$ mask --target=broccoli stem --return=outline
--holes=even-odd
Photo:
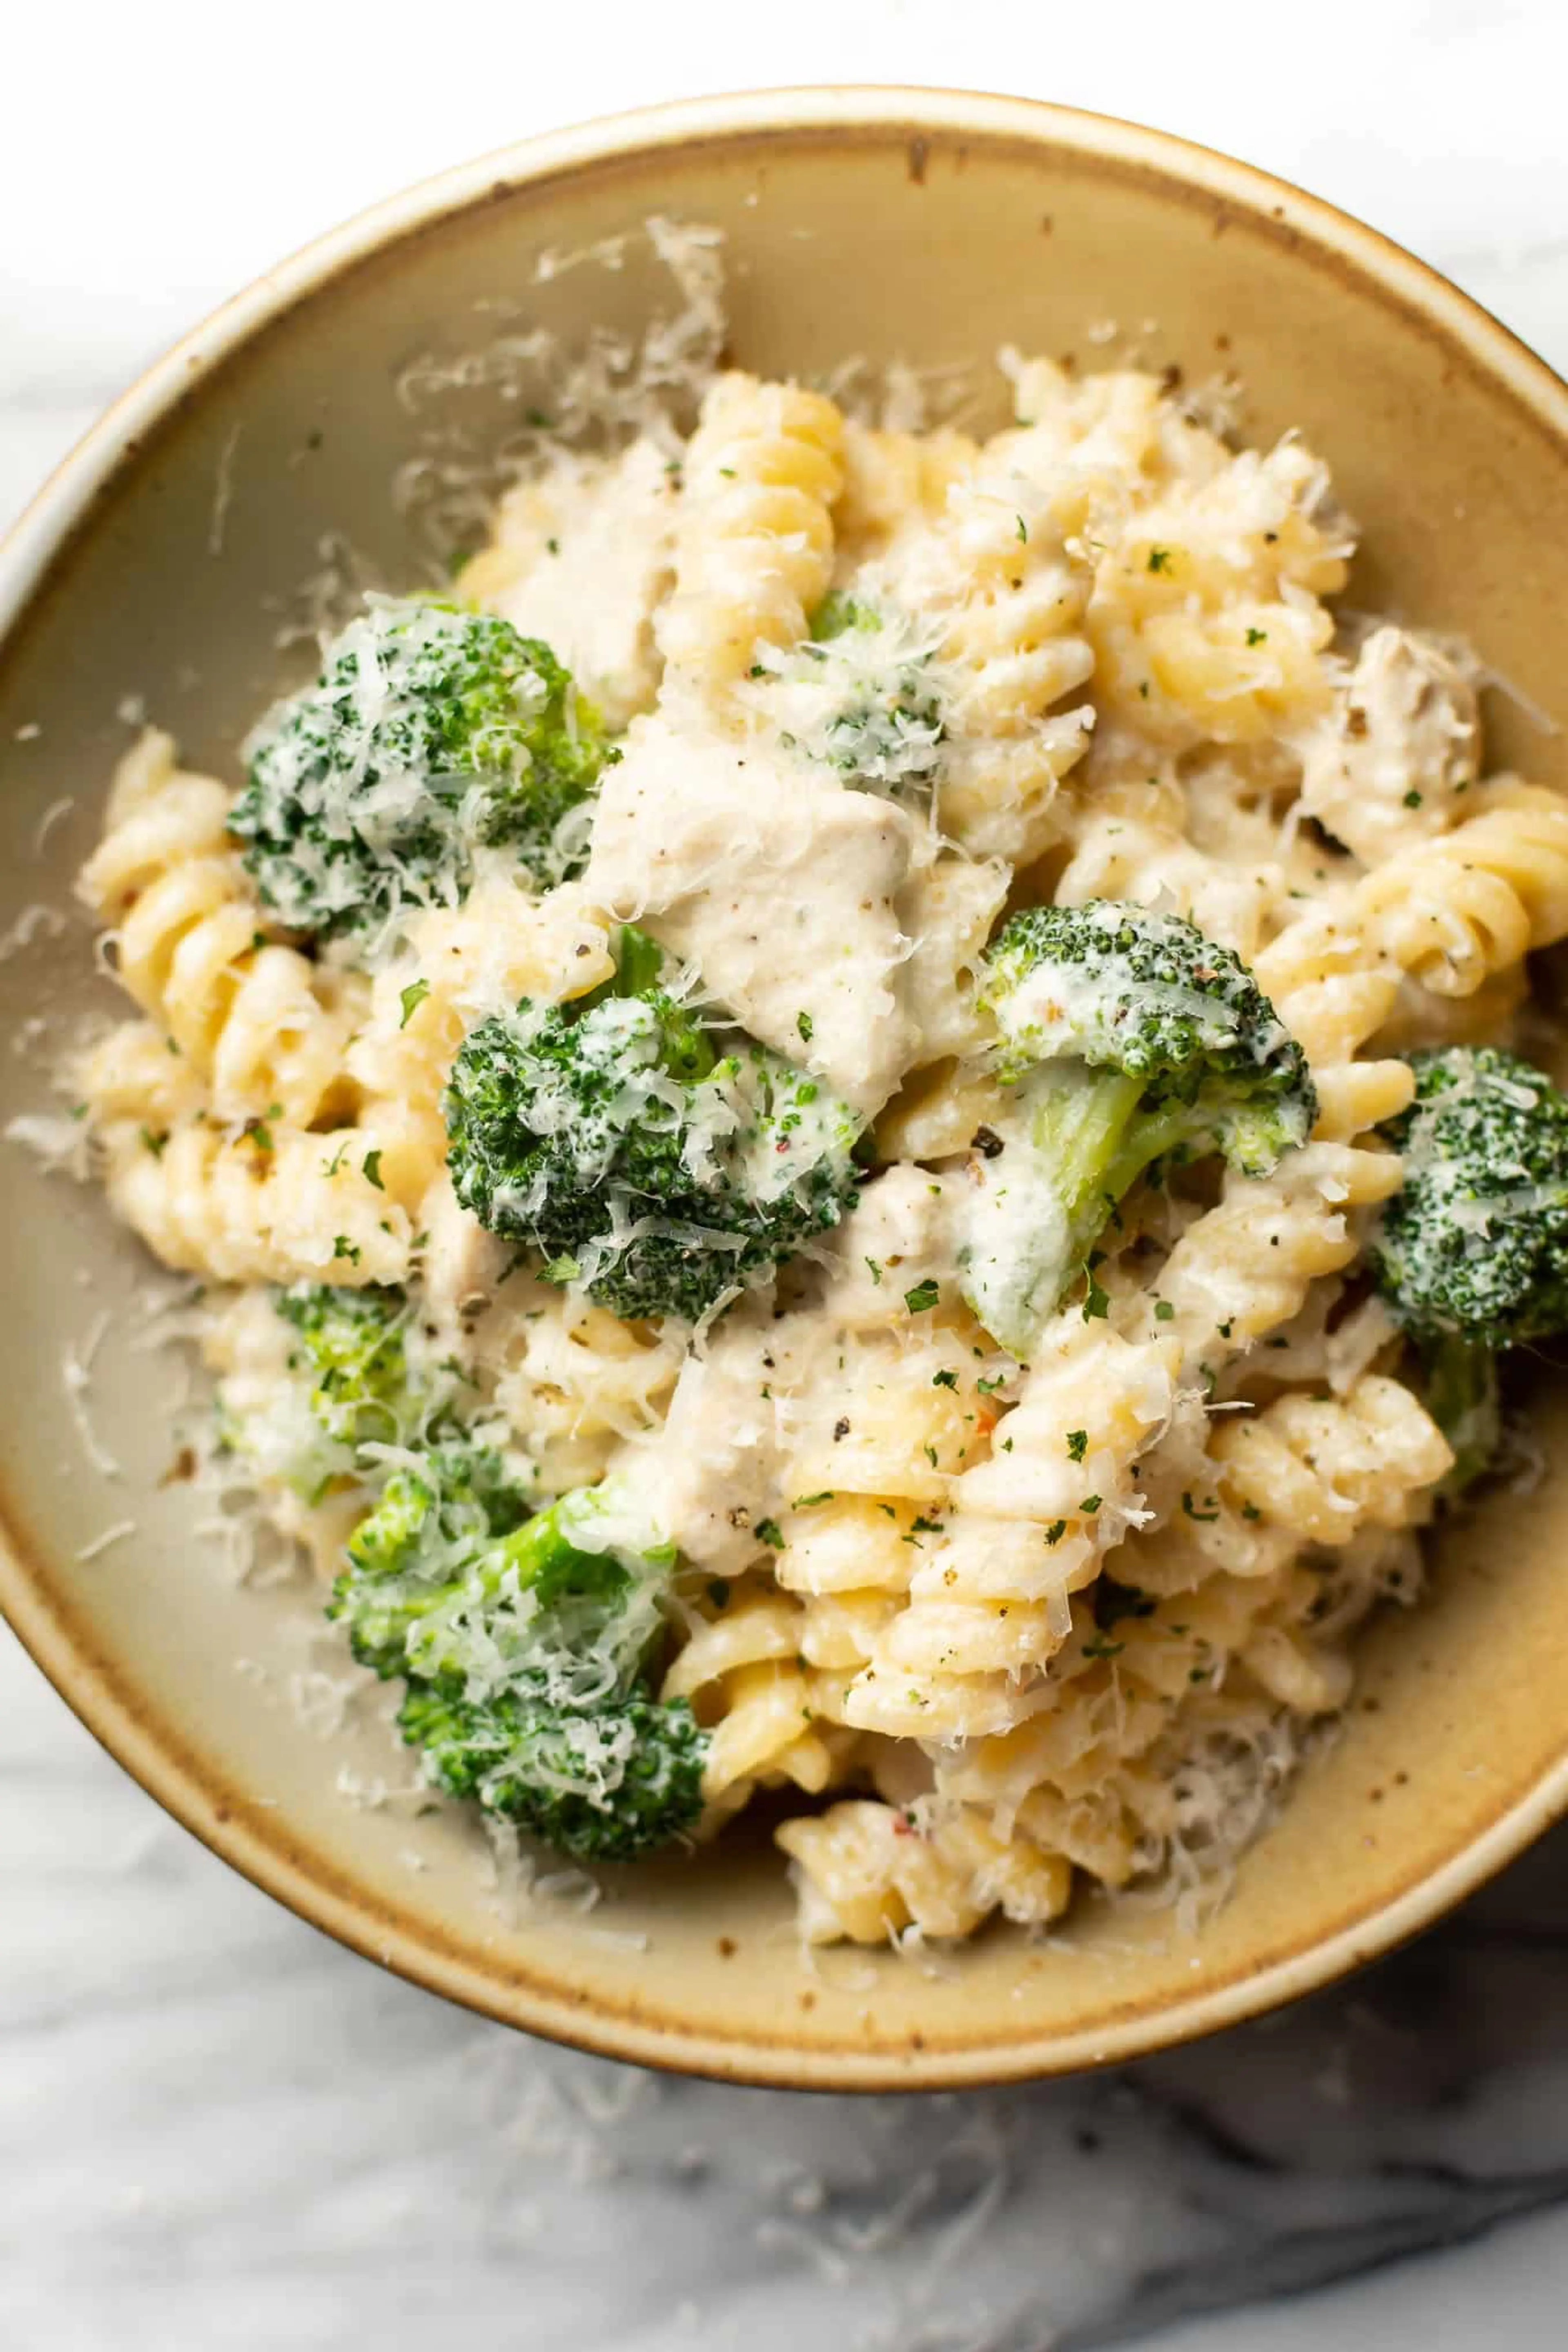
[[[1455,1494],[1464,1491],[1487,1471],[1496,1455],[1501,1437],[1500,1401],[1495,1353],[1484,1343],[1455,1334],[1426,1343],[1422,1349],[1427,1408],[1455,1453],[1454,1465],[1444,1482],[1445,1491]]]
[[[1026,1361],[1043,1325],[1081,1268],[1119,1200],[1152,1161],[1182,1140],[1191,1126],[1191,1109],[1175,1103],[1139,1113],[1146,1079],[1066,1061],[1037,1066],[1018,1088],[1019,1119],[990,1178],[1000,1215],[988,1223],[984,1248],[972,1248],[965,1262],[966,1295],[982,1320],[1002,1346]]]
[[[434,1492],[416,1518],[407,1513],[403,1495],[391,1491],[350,1539],[350,1558],[366,1586],[354,1611],[375,1654],[399,1660],[408,1637],[421,1622],[460,1596],[492,1601],[503,1589],[534,1592],[541,1608],[549,1608],[566,1596],[611,1599],[629,1582],[627,1571],[615,1552],[586,1550],[571,1539],[564,1506],[571,1496],[533,1517],[510,1533],[483,1544],[459,1574],[437,1581],[417,1577],[419,1538],[427,1517],[439,1507]],[[400,1661],[382,1671],[402,1672]]]
[[[664,953],[658,941],[636,925],[627,923],[617,926],[610,950],[615,967],[613,973],[575,1002],[579,1014],[609,999],[643,995],[657,986],[664,961]]]

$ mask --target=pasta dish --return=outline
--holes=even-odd
[[[1261,1826],[1310,1734],[1346,1704],[1359,1624],[1421,1586],[1420,1529],[1500,1459],[1499,1355],[1568,1320],[1568,1107],[1531,1062],[1527,957],[1568,932],[1568,802],[1485,764],[1473,658],[1422,632],[1337,611],[1354,530],[1303,442],[1238,448],[1169,382],[1131,367],[1084,376],[1045,360],[1010,362],[1015,422],[989,439],[866,423],[821,390],[715,371],[690,433],[546,450],[447,592],[369,598],[247,740],[238,787],[188,771],[168,736],[146,730],[121,763],[81,887],[135,1014],[91,1042],[77,1076],[109,1202],[159,1262],[199,1279],[220,1463],[320,1570],[323,1605],[363,1667],[384,1679],[429,1786],[595,1867],[708,1839],[759,1796],[795,1878],[808,1940],[963,1937],[991,1917],[1048,1924],[1080,1885],[1176,1896],[1203,1888]]]

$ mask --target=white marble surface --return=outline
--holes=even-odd
[[[666,2081],[531,2044],[393,1981],[293,1920],[197,1847],[109,1762],[0,1632],[0,2347],[6,2352],[319,2352],[478,2343],[537,2352],[785,2351],[817,2337],[850,2352],[1038,2352],[1133,2342],[1175,2352],[1303,2352],[1326,2339],[1399,2352],[1556,2352],[1568,2325],[1568,1830],[1413,1950],[1289,2016],[1113,2077],[1033,2090],[900,2102],[811,2101]],[[547,123],[685,91],[784,80],[900,79],[1020,89],[1164,124],[1266,163],[1363,213],[1451,272],[1559,363],[1568,365],[1568,171],[1560,134],[1568,37],[1560,0],[1324,0],[1310,14],[1164,0],[1073,11],[1006,0],[798,0],[787,13],[605,1],[586,14],[479,0],[428,18],[458,41],[450,68],[408,2],[231,11],[154,5],[31,12],[7,25],[0,163],[0,517],[156,348],[276,254],[392,185]]]

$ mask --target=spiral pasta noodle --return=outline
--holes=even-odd
[[[1084,564],[1068,552],[1065,532],[1050,504],[1023,482],[981,477],[957,483],[949,492],[936,560],[961,586],[942,635],[939,656],[948,685],[945,750],[937,804],[942,827],[973,854],[1024,861],[1042,848],[1053,834],[1052,805],[1058,783],[1086,751],[1092,715],[1084,707],[1060,713],[1057,706],[1086,685],[1094,667],[1094,655],[1082,631],[1089,583]]]
[[[802,1611],[788,1595],[743,1585],[719,1597],[714,1616],[699,1624],[680,1648],[664,1680],[663,1697],[688,1700],[711,1734],[703,1771],[703,1798],[721,1818],[742,1806],[755,1787],[786,1780],[813,1794],[826,1789],[835,1773],[835,1737],[816,1726],[811,1680],[801,1658]]]
[[[327,1281],[350,1286],[402,1281],[408,1272],[412,1234],[408,1215],[374,1180],[376,1130],[369,1126],[308,1133],[263,1120],[235,1136],[196,1111],[157,1138],[140,1123],[112,1122],[101,1129],[106,1188],[118,1213],[165,1265],[227,1283]]]
[[[1285,1394],[1256,1414],[1225,1422],[1191,1470],[1176,1522],[1136,1529],[1102,1563],[1119,1601],[1104,1628],[1093,1609],[1085,1610],[1053,1664],[1054,1704],[995,1738],[978,1740],[936,1769],[939,1791],[969,1804],[989,1804],[1001,1830],[1019,1822],[1038,1835],[1052,1822],[1059,1841],[1074,1808],[1089,1808],[1097,1838],[1121,1847],[1122,1874],[1132,1866],[1137,1833],[1108,1815],[1105,1790],[1163,1738],[1195,1691],[1230,1693],[1237,1672],[1262,1703],[1285,1706],[1305,1716],[1333,1711],[1348,1689],[1349,1662],[1315,1630],[1323,1587],[1297,1562],[1304,1541],[1342,1553],[1366,1537],[1384,1544],[1425,1514],[1427,1496],[1453,1457],[1428,1414],[1400,1382],[1370,1373],[1339,1401]],[[1360,1575],[1370,1602],[1376,1552]]]
[[[834,516],[837,543],[844,558],[857,562],[885,554],[890,542],[913,530],[926,530],[944,508],[949,491],[971,471],[978,455],[976,445],[964,435],[950,431],[924,434],[874,429],[849,420],[845,425],[842,449],[843,486]]]
[[[791,1858],[801,1899],[801,1933],[809,1944],[845,1938],[863,1944],[879,1944],[913,1928],[925,1937],[967,1936],[995,1910],[1020,1925],[1045,1926],[1066,1907],[1073,1874],[1068,1859],[1020,1837],[1001,1838],[971,1808],[943,1807],[928,1825],[893,1806],[868,1799],[837,1801],[819,1815],[788,1822],[776,1832],[777,1843]]]
[[[996,1425],[988,1456],[952,1481],[949,1509],[925,1529],[903,1604],[879,1636],[845,1700],[846,1719],[864,1730],[929,1739],[963,1738],[996,1733],[1044,1704],[1041,1671],[1066,1642],[1073,1625],[1070,1595],[1093,1580],[1100,1554],[1137,1511],[1131,1465],[1171,1411],[1175,1348],[1167,1341],[1140,1346],[1079,1324],[1049,1336],[1016,1407]]]
[[[296,950],[268,938],[265,919],[226,832],[229,794],[215,781],[178,772],[170,738],[149,731],[121,764],[110,800],[108,831],[80,877],[80,893],[94,911],[116,924],[118,978],[140,1006],[158,1023],[196,1075],[210,1086],[213,1108],[219,1118],[247,1116],[277,1104],[289,1122],[303,1127],[348,1108],[342,1076],[345,1045],[363,1011],[363,987],[357,974],[321,971]]]
[[[659,645],[673,677],[720,691],[752,667],[759,644],[784,647],[806,636],[809,614],[830,584],[833,553],[832,507],[842,487],[843,419],[832,401],[811,391],[735,373],[720,378],[705,399],[700,425],[686,453],[682,492],[674,543],[674,587],[655,625]]]

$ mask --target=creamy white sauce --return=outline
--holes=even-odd
[[[615,915],[637,921],[698,968],[710,992],[756,1037],[821,1077],[862,1112],[874,1113],[891,1093],[913,1053],[916,1031],[907,1003],[908,942],[899,919],[898,895],[916,861],[921,835],[915,820],[886,801],[808,776],[761,743],[681,731],[662,717],[634,724],[621,762],[605,777],[585,887]]]

